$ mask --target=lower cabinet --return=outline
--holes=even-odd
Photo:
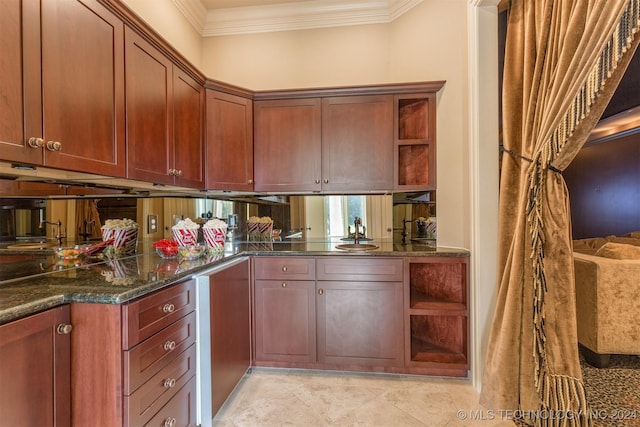
[[[51,426],[62,427],[71,425],[70,350],[69,305],[64,305],[5,324],[0,326],[0,403],[0,424],[8,426],[35,426],[42,427]]]
[[[254,258],[254,365],[261,366],[351,370],[463,377],[468,375],[468,258],[451,256],[415,257],[349,256],[288,257],[263,256]]]
[[[403,365],[403,269],[402,259],[337,257],[316,258],[306,257],[255,257],[254,262],[255,364],[261,366],[289,366],[313,368],[368,370],[382,370]]]
[[[72,336],[72,424],[80,426],[89,425],[127,426],[168,425],[175,427],[196,425],[196,346],[195,280],[187,280],[121,305],[75,303],[71,305],[71,321],[75,322]]]

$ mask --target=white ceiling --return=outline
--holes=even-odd
[[[389,23],[424,0],[256,0],[171,0],[203,37],[321,28],[355,25]]]

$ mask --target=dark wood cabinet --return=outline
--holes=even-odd
[[[253,101],[250,99],[209,89],[206,92],[206,137],[206,189],[215,190],[253,191],[254,187],[253,130]]]
[[[347,192],[351,193],[361,191],[389,191],[393,186],[393,165],[390,160],[393,156],[393,97],[389,95],[358,96],[255,101],[255,191]]]
[[[196,391],[195,380],[197,371],[195,349],[196,336],[195,285],[194,280],[187,280],[121,305],[77,303],[71,304],[71,320],[75,323],[72,338],[72,390],[71,397],[73,425],[101,425],[118,426],[163,425],[159,419],[177,426],[195,425]]]
[[[211,356],[211,393],[212,417],[217,413],[243,376],[251,366],[251,306],[249,272],[249,261],[247,260],[217,272],[209,277],[209,306],[210,316],[209,320],[211,344],[210,352]]]
[[[395,135],[394,142],[394,189],[399,191],[422,190],[436,190],[436,92],[397,95],[394,99],[394,131]]]
[[[404,363],[403,330],[403,259],[394,259],[339,257],[258,257],[254,259],[255,283],[255,363],[260,366],[392,371],[401,369]]]
[[[3,385],[0,389],[0,412],[2,419],[2,425],[13,426],[47,426],[58,427],[71,425],[71,407],[70,334],[63,327],[69,324],[69,306],[65,305],[23,318],[0,326],[0,380]]]
[[[390,160],[393,156],[393,97],[389,95],[373,95],[367,96],[333,97],[322,99],[322,192],[331,192],[376,191],[385,191],[393,188],[393,165]]]
[[[320,192],[322,188],[321,173],[321,160],[322,156],[321,145],[321,101],[318,97],[309,99],[294,99],[254,101],[254,170],[255,180],[254,187],[256,191],[291,192]]]
[[[126,26],[125,31],[125,44],[126,66],[125,70],[126,92],[127,140],[127,177],[155,183],[186,186],[196,188],[204,188],[204,175],[203,160],[204,156],[203,129],[204,88],[176,67],[169,58],[136,32]]]
[[[405,342],[406,366],[411,373],[457,376],[466,376],[469,367],[468,356],[468,305],[467,301],[468,289],[468,258],[456,258],[436,257],[418,258],[412,257],[405,261],[405,295],[406,319]]]
[[[60,0],[35,2],[3,2],[0,6],[1,33],[3,50],[0,54],[0,88],[6,101],[0,102],[0,143],[2,147],[2,159],[52,167],[121,177],[125,175],[124,80],[123,23],[96,0]]]
[[[403,259],[359,258],[328,257],[317,259],[317,311],[318,361],[325,364],[361,366],[403,367]]]

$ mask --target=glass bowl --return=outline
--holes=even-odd
[[[163,247],[156,247],[156,252],[160,257],[164,259],[168,259],[175,258],[178,254],[178,247],[176,246],[167,246]]]
[[[206,250],[206,246],[201,244],[195,244],[197,245],[182,246],[178,247],[178,252],[181,258],[185,260],[193,260],[197,259],[203,255]]]
[[[60,259],[66,260],[79,258],[84,252],[82,246],[78,245],[72,247],[58,247],[54,248],[54,252],[56,256]]]

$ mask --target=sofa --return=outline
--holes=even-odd
[[[586,361],[595,367],[608,367],[610,354],[640,354],[640,231],[622,237],[612,236],[574,241],[574,263],[576,283],[576,307],[578,340]]]

